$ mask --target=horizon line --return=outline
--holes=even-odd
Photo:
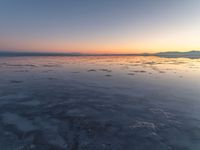
[[[155,57],[172,58],[185,58],[196,59],[200,59],[200,50],[193,50],[191,51],[182,52],[174,51],[163,52],[153,53],[143,53],[133,54],[135,53],[129,54],[90,54],[74,52],[75,53],[56,53],[50,52],[52,53],[44,52],[11,52],[0,51],[0,57],[58,57],[56,56],[65,57],[69,57],[94,56],[136,56],[151,57],[149,56]]]
[[[104,55],[102,56],[106,55],[110,56],[115,55],[151,55],[149,56],[154,55],[161,53],[181,53],[196,52],[200,52],[200,50],[196,50],[180,51],[163,51],[151,53],[147,52],[141,53],[89,53],[73,52],[36,52],[30,51],[26,52],[22,51],[10,51],[0,50],[0,55],[24,55],[24,56],[28,55],[32,56],[33,55],[39,56],[40,55],[49,56],[47,55],[52,56],[60,55],[63,56],[67,55],[74,56],[72,55],[77,56],[99,56]]]

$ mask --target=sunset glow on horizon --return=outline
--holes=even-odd
[[[179,51],[200,50],[200,0],[183,0],[182,1],[176,0],[141,0],[129,0],[123,1],[119,0],[99,1],[88,0],[84,1],[78,0],[74,1],[70,0],[65,1],[65,0],[56,1],[52,0],[45,1],[35,0],[0,0],[0,16],[1,22],[0,33],[0,51],[12,51],[35,52],[60,52],[67,53],[71,52],[90,53],[150,53],[166,51]]]

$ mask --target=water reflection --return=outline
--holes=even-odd
[[[200,63],[199,59],[172,58],[119,56],[111,57],[96,57],[90,56],[88,57],[0,57],[0,147],[2,150],[19,149],[57,149],[68,149],[72,150],[81,149],[97,150],[108,149],[122,150],[126,149],[173,150],[181,150],[185,149],[194,150],[199,150],[200,146],[200,103],[199,99],[200,95],[200,84],[199,80],[200,72]]]

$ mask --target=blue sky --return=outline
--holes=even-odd
[[[0,50],[33,51],[80,52],[88,52],[93,53],[110,52],[115,53],[160,51],[171,50],[177,50],[182,51],[200,48],[199,42],[200,20],[200,1],[198,0],[113,0],[0,0]]]

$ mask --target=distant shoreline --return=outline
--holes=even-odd
[[[75,53],[48,53],[30,52],[0,52],[0,57],[15,57],[36,56],[71,56],[69,57],[74,56],[153,56],[169,58],[200,58],[200,51],[189,51],[187,52],[168,52],[152,53],[154,54],[149,53],[133,54],[93,54]]]

